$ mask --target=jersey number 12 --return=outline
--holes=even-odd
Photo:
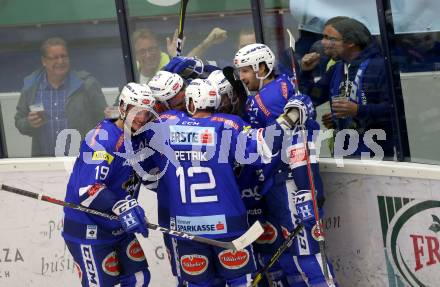
[[[187,175],[190,179],[198,175],[204,174],[204,173],[208,175],[209,181],[205,183],[196,183],[190,184],[190,203],[201,203],[214,202],[218,201],[218,195],[213,195],[197,196],[196,191],[199,190],[204,190],[213,189],[217,186],[212,171],[210,167],[203,167],[197,166],[199,167],[189,167],[187,170]],[[185,172],[183,167],[177,167],[176,174],[179,179],[179,186],[182,203],[187,203],[185,183]]]

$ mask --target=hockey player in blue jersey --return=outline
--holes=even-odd
[[[157,154],[147,160],[145,166],[146,170],[155,167],[164,172],[159,180],[157,194],[168,193],[164,197],[169,199],[169,210],[163,214],[169,214],[170,228],[218,239],[231,240],[243,234],[248,228],[247,215],[233,174],[233,163],[238,157],[243,161],[249,160],[250,152],[262,154],[266,160],[271,158],[272,152],[265,140],[266,130],[262,129],[253,132],[243,133],[245,123],[237,116],[213,113],[220,103],[217,91],[209,81],[196,79],[187,87],[185,97],[189,116],[182,112],[170,111],[161,115],[162,123],[157,123],[168,139],[157,142],[169,142],[170,150],[155,146],[150,140],[150,146],[154,149],[162,149],[162,154]],[[217,277],[224,278],[229,286],[248,286],[251,274],[254,270],[254,262],[251,247],[235,252],[185,240],[177,239],[178,262],[182,278],[188,282],[188,286],[212,286],[212,280]],[[290,111],[278,119],[277,130],[281,136],[281,127],[290,128],[295,123],[298,116],[296,111]],[[252,134],[255,138],[247,144],[246,139]],[[278,149],[282,146],[278,143]]]
[[[277,76],[275,81],[275,74],[273,70],[275,63],[275,58],[272,52],[266,45],[252,44],[241,49],[234,60],[235,67],[239,69],[239,77],[247,89],[249,94],[261,91],[254,96],[248,95],[244,117],[255,128],[264,127],[281,113],[285,104],[293,94],[293,87],[290,80],[284,75]],[[250,222],[261,220],[266,231],[254,244],[258,264],[261,269],[270,255],[274,253],[283,240],[280,218],[290,220],[289,212],[285,207],[286,203],[285,199],[275,205],[277,219],[270,218],[267,200],[262,194],[262,185],[266,182],[266,187],[271,187],[268,181],[273,184],[272,175],[266,170],[250,166],[242,167],[238,180],[243,198],[247,206]],[[273,283],[283,287],[287,285],[286,273],[293,273],[293,259],[287,254],[283,254],[280,261],[289,262],[292,267],[286,267],[287,271],[283,273],[281,266],[278,264],[272,267],[268,275]]]
[[[275,174],[263,169],[259,170],[244,169],[241,181],[250,198],[257,197],[257,206],[249,210],[260,217],[264,216],[267,222],[267,234],[261,238],[262,244],[258,249],[262,254],[262,263],[267,262],[270,256],[281,243],[280,236],[286,237],[294,228],[300,218],[296,210],[295,197],[311,191],[304,154],[304,146],[302,138],[296,129],[292,141],[284,152],[280,154],[279,161]],[[295,96],[295,88],[289,78],[285,75],[276,75],[274,71],[275,57],[270,48],[263,44],[251,44],[240,49],[235,56],[234,65],[238,70],[240,79],[250,92],[256,92],[256,96],[248,96],[245,117],[251,124],[253,128],[261,128],[266,126],[282,113],[286,104],[296,107],[309,116],[302,122],[307,127],[309,147],[313,150],[312,136],[314,130],[319,130],[319,126],[314,119],[314,113],[313,106],[308,96],[303,95]],[[318,243],[311,232],[316,223],[308,217],[304,225],[306,230],[296,237],[292,249],[293,258],[288,252],[280,258],[278,267],[284,271],[290,286],[335,286],[331,279],[326,282],[321,264]],[[322,184],[317,163],[312,155],[312,167],[317,193],[319,211],[322,217],[322,205],[324,200]],[[252,174],[255,181],[251,184],[248,179]],[[274,274],[279,274],[278,270],[272,270]],[[329,272],[332,279],[332,272]]]
[[[137,286],[148,286],[150,279],[147,262],[142,249],[134,234],[139,233],[147,238],[148,232],[144,211],[137,203],[136,199],[139,191],[140,182],[127,160],[129,153],[133,153],[143,148],[145,144],[143,137],[132,135],[151,119],[155,100],[151,95],[151,91],[148,87],[134,83],[129,83],[123,89],[119,98],[119,107],[120,117],[116,120],[106,119],[99,123],[96,128],[88,133],[85,140],[81,144],[79,156],[76,160],[67,188],[66,201],[81,205],[104,212],[118,214],[119,220],[113,221],[71,209],[65,208],[63,236],[67,246],[80,270],[82,286],[113,286],[118,284],[122,287]],[[126,147],[130,141],[132,146]]]
[[[282,240],[280,236],[277,237],[273,230],[269,229],[272,227],[263,216],[263,198],[258,193],[258,184],[262,184],[264,180],[263,170],[257,167],[251,166],[247,166],[236,164],[234,168],[235,175],[240,175],[237,182],[241,192],[241,196],[247,209],[249,223],[251,224],[258,220],[263,223],[265,232],[253,245],[254,255],[256,256],[257,266],[264,265],[264,261],[260,264],[262,253],[259,247],[263,244],[274,239]],[[218,111],[230,114],[243,114],[239,110],[240,108],[239,93],[238,89],[232,86],[231,81],[236,81],[236,76],[226,79],[224,72],[220,71],[213,71],[207,79],[217,86],[218,93],[221,97],[221,103]],[[273,282],[277,286],[283,286],[284,277],[282,271],[273,267],[268,275],[271,276]],[[263,251],[267,251],[267,247],[263,245]],[[241,82],[232,84],[243,84]],[[269,246],[276,246],[274,243]],[[270,254],[275,252],[271,250]]]
[[[185,95],[186,81],[178,74],[166,71],[159,71],[150,81],[148,84],[151,89],[156,100],[164,104],[167,110],[184,111],[186,112],[185,101]],[[177,251],[176,248],[177,245],[176,240],[167,234],[163,234],[164,242],[170,262],[172,273],[178,280],[178,287],[183,286],[183,281],[181,275],[180,264],[175,264]],[[160,226],[169,227],[169,215],[164,212],[168,210],[168,201],[165,197],[164,199],[165,193],[158,194],[158,221]],[[173,65],[168,65],[166,68],[178,70],[190,69],[194,59],[182,57],[175,57],[173,60]],[[212,282],[212,287],[220,287],[225,286],[225,281],[220,278],[215,278]],[[155,191],[154,183],[147,184],[147,187]],[[181,63],[179,68],[177,63]],[[217,70],[213,72],[222,72]],[[196,73],[192,73],[192,75],[196,75]]]
[[[166,110],[170,110],[186,112],[185,101],[185,90],[187,83],[179,74],[167,71],[167,69],[171,69],[184,70],[183,66],[188,67],[193,63],[193,59],[182,57],[174,57],[172,64],[167,66],[165,71],[160,71],[150,80],[148,84],[156,100],[163,104]],[[181,276],[180,264],[175,264],[177,259],[176,240],[167,234],[163,234],[164,243],[165,245],[170,263],[173,276],[177,278],[178,283],[178,287],[185,286]],[[157,196],[158,202],[158,221],[160,226],[169,228],[169,215],[164,212],[169,210],[168,205],[168,199],[163,197],[167,194],[161,193]],[[224,280],[216,278],[212,284],[212,287],[217,287],[225,286]],[[152,183],[144,182],[149,189],[155,191],[157,183],[153,182]],[[177,61],[182,63],[181,68],[177,68]]]
[[[184,96],[185,82],[179,75],[165,71],[159,71],[148,84],[150,87],[156,99],[164,104],[169,110],[186,111]],[[221,70],[215,70],[209,75],[208,79],[213,80],[210,82],[217,84],[220,95],[226,95],[222,97],[218,111],[227,113],[232,112],[237,109],[238,101],[234,98],[232,86],[229,83],[224,76]],[[181,271],[178,264],[174,264],[176,257],[176,239],[170,238],[172,237],[164,233],[164,241],[170,261],[173,275],[178,278],[179,284],[178,286],[183,286],[183,282],[180,275]],[[162,192],[158,197],[159,221],[159,225],[169,228],[169,215],[163,213],[164,210],[169,210],[165,207],[168,203]],[[212,287],[217,286],[225,286],[225,281],[219,278],[215,278],[211,284]],[[192,59],[187,59],[180,57],[179,59],[183,64]]]
[[[185,102],[185,93],[186,83],[180,75],[166,71],[158,71],[148,83],[149,86],[156,100],[161,103],[165,107],[165,111],[171,110],[178,111],[186,111]],[[178,287],[184,286],[180,275],[181,273],[178,265],[174,263],[176,260],[176,241],[169,235],[164,233],[163,235],[164,243],[170,263],[173,276],[177,278],[178,283]],[[166,193],[162,193],[157,196],[158,208],[158,221],[159,225],[164,227],[169,228],[169,215],[163,212],[168,210],[168,199],[164,197]],[[144,183],[148,189],[156,191],[157,183],[156,181],[150,182],[144,182]]]

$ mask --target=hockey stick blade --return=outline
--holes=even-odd
[[[287,34],[288,32],[289,40],[289,45],[293,52],[295,52],[295,40],[290,30],[291,29],[286,28]]]
[[[191,240],[210,245],[215,246],[226,249],[231,249],[236,250],[234,245],[233,242],[225,242],[212,239],[200,236],[195,235],[188,233],[169,229],[159,226],[159,225],[148,222],[147,224],[149,229],[156,230],[160,231],[160,232],[181,238]]]
[[[239,250],[247,246],[259,237],[259,234],[254,240],[250,241],[250,239],[255,237],[258,232],[258,226],[255,228],[255,224],[244,234],[242,236],[231,242],[224,242],[184,232],[167,229],[156,224],[148,222],[147,224],[149,229],[155,230],[178,237],[203,243],[227,249]],[[53,198],[45,195],[2,184],[0,189],[13,193],[24,196],[58,205],[102,217],[112,220],[119,220],[116,215],[109,214],[80,205]],[[261,229],[262,229],[261,224],[258,223]],[[236,240],[239,243],[235,243]]]
[[[236,239],[232,241],[233,247],[233,249],[238,250],[244,249],[246,247],[251,244],[256,240],[264,233],[264,229],[259,221],[256,221],[243,235]]]

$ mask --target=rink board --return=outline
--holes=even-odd
[[[401,163],[372,163],[356,161],[344,161],[345,166],[341,168],[329,160],[321,160],[321,169],[326,189],[326,215],[324,221],[327,231],[328,256],[333,263],[341,286],[433,286],[440,281],[440,275],[437,271],[440,265],[439,245],[440,225],[440,197],[440,169],[435,166]],[[0,191],[1,220],[0,251],[0,286],[16,287],[29,286],[59,286],[61,281],[65,287],[79,286],[77,274],[71,257],[60,235],[62,227],[62,208],[51,204]],[[10,185],[62,199],[73,159],[63,160],[25,159],[0,161],[0,183]],[[152,275],[151,286],[175,286],[160,233],[151,231],[149,239],[140,240],[149,262]],[[155,194],[145,190],[141,193],[140,202],[152,222],[157,222]]]

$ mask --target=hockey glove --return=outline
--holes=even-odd
[[[297,99],[290,99],[284,108],[284,113],[279,116],[276,120],[284,130],[294,129],[298,125],[304,125],[306,121],[308,116],[308,112],[307,107],[301,100]]]
[[[139,206],[136,200],[128,196],[126,199],[117,201],[111,210],[118,216],[122,226],[124,230],[128,233],[141,233],[144,237],[148,237],[148,232],[147,223],[144,210]]]
[[[173,57],[170,61],[164,68],[166,71],[179,74],[182,78],[186,79],[191,78],[195,78],[195,76],[200,74],[203,73],[203,62],[200,60],[194,57],[194,58],[183,57],[179,56],[180,57]]]
[[[312,194],[310,190],[300,190],[295,193],[295,194],[293,198],[294,200],[296,211],[297,218],[305,225],[309,225],[311,226],[315,225],[316,221],[314,215],[314,211],[312,198]]]
[[[184,57],[181,56],[177,57],[173,57],[170,61],[163,69],[170,72],[179,74],[184,80],[199,78],[206,78],[212,71],[220,69],[218,67],[211,65],[205,65],[202,60],[196,57]]]

